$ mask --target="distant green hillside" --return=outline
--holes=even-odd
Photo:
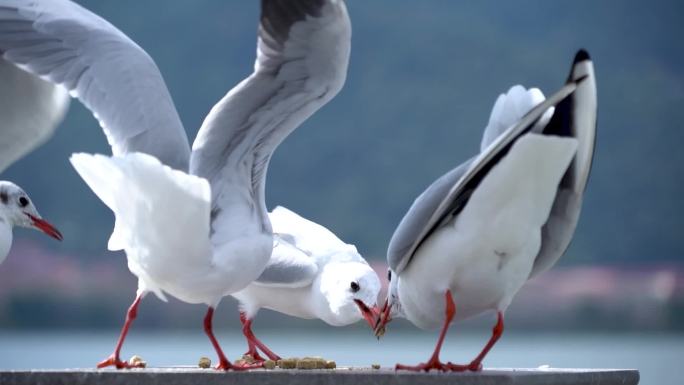
[[[269,208],[281,204],[325,225],[366,254],[380,259],[394,228],[412,201],[433,180],[475,153],[495,97],[515,83],[541,87],[547,94],[563,83],[575,49],[585,46],[595,59],[599,90],[599,134],[595,163],[579,228],[565,263],[594,261],[604,263],[676,260],[684,256],[684,203],[684,152],[678,146],[684,142],[684,51],[682,47],[684,3],[676,1],[585,1],[565,2],[531,1],[347,1],[354,27],[352,61],[347,83],[340,95],[299,129],[279,148],[271,164],[267,189]],[[214,102],[252,70],[258,1],[84,1],[79,1],[123,30],[151,54],[163,72],[191,139]],[[62,245],[24,231],[16,236],[31,237],[57,248],[86,256],[104,250],[112,225],[112,216],[81,181],[66,160],[73,151],[110,152],[95,119],[75,101],[66,121],[50,142],[13,166],[1,177],[16,181],[29,192],[43,214],[62,228],[66,240]]]

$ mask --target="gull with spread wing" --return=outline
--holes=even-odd
[[[392,317],[405,317],[422,329],[442,327],[434,352],[428,362],[415,366],[397,365],[397,369],[426,370],[480,371],[484,358],[503,333],[503,314],[514,296],[528,279],[551,267],[566,250],[576,227],[592,161],[595,141],[597,100],[593,64],[585,50],[577,52],[567,84],[545,101],[541,91],[516,86],[497,100],[484,134],[480,153],[435,181],[417,198],[396,229],[388,248],[390,288],[375,330],[381,336]],[[497,322],[490,339],[478,356],[466,365],[442,363],[439,358],[440,349],[451,321],[476,315],[488,310],[497,311]]]
[[[275,149],[291,132],[339,91],[344,83],[349,59],[351,27],[343,0],[262,0],[254,72],[230,91],[212,109],[202,125],[190,151],[188,140],[165,84],[154,62],[145,51],[107,21],[69,0],[0,0],[0,53],[3,59],[24,71],[66,89],[88,107],[101,123],[115,156],[76,154],[70,159],[77,171],[95,193],[115,214],[114,230],[108,244],[110,250],[126,250],[129,268],[139,279],[137,296],[127,313],[126,321],[113,354],[97,366],[130,367],[134,365],[120,359],[121,347],[142,298],[151,290],[162,300],[167,293],[188,303],[203,303],[209,307],[204,322],[204,328],[219,358],[218,369],[236,368],[225,357],[212,332],[213,313],[221,298],[244,288],[262,273],[270,257],[273,245],[272,229],[265,206],[265,181],[268,164]],[[37,145],[31,142],[6,162],[11,162]]]

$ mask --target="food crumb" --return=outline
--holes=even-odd
[[[286,359],[282,359],[277,362],[278,367],[279,367],[283,369],[295,369],[297,366],[298,358],[288,358]]]
[[[373,364],[371,365],[372,369],[376,369],[376,370],[381,368],[380,364]]]
[[[142,357],[137,355],[134,355],[130,358],[129,363],[133,366],[143,368],[144,368],[148,365],[147,364],[143,359]]]
[[[211,367],[211,359],[207,357],[200,357],[198,364],[198,367],[201,368],[206,369]]]
[[[296,363],[296,368],[299,369],[303,369],[308,370],[317,368],[317,363],[315,359],[307,358],[303,358],[305,359],[298,360]]]

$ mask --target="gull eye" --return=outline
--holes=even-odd
[[[391,275],[392,277],[391,270],[388,270],[387,273],[387,280],[390,281],[391,281]]]
[[[25,197],[23,196],[19,198],[19,204],[21,207],[25,207],[29,204],[29,200]]]
[[[360,290],[360,285],[356,282],[351,282],[351,285],[350,285],[352,292],[356,293],[357,292]]]

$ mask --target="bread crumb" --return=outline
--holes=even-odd
[[[211,359],[207,357],[200,357],[198,364],[198,367],[201,368],[206,369],[211,367]]]
[[[137,355],[133,355],[130,359],[129,361],[130,365],[134,366],[135,367],[144,368],[148,365],[147,364],[143,359],[143,358]]]

